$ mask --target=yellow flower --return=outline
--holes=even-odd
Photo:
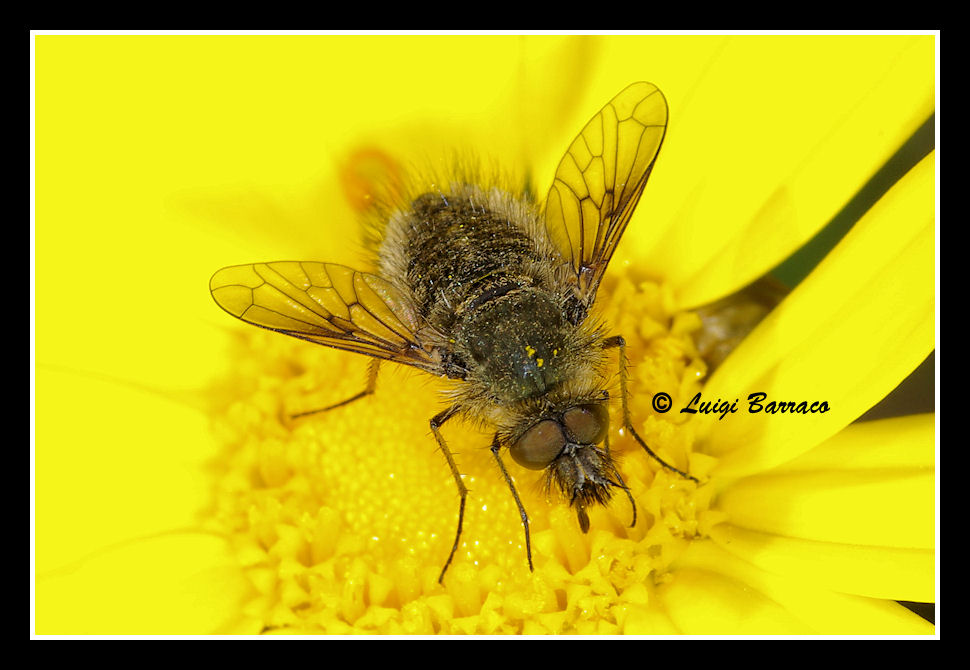
[[[892,600],[934,601],[935,591],[933,415],[853,424],[934,349],[934,168],[932,155],[910,171],[710,377],[693,344],[699,322],[688,310],[733,292],[763,274],[813,236],[934,109],[933,36],[692,38],[37,36],[35,40],[35,632],[43,634],[315,633],[933,634],[933,627]],[[541,193],[567,143],[587,118],[627,82],[655,81],[670,101],[671,125],[653,177],[609,274],[600,305],[609,324],[630,342],[633,420],[655,450],[702,479],[701,486],[665,472],[623,435],[611,441],[638,507],[637,525],[624,495],[591,514],[591,531],[583,536],[570,509],[533,486],[537,476],[508,463],[530,517],[536,571],[529,573],[518,512],[488,450],[489,434],[458,423],[444,428],[470,490],[461,547],[441,587],[436,580],[453,538],[459,497],[425,421],[441,408],[435,381],[384,365],[375,396],[292,423],[281,415],[325,405],[362,389],[366,360],[268,333],[232,330],[206,293],[207,278],[221,265],[276,259],[317,259],[359,265],[359,235],[339,178],[355,148],[373,146],[407,164],[454,148],[480,151],[528,174]],[[739,411],[728,416],[655,412],[650,398],[663,390],[679,409],[699,392],[705,400],[739,398]],[[746,396],[754,391],[774,400],[827,401],[824,414],[750,414]]]

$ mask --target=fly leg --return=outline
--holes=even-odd
[[[469,491],[464,484],[452,454],[439,430],[444,423],[458,412],[459,406],[455,405],[433,417],[429,422],[432,431],[453,475],[460,497],[460,501],[457,530],[453,546],[439,576],[438,582],[443,583],[444,576],[454,557],[459,545],[467,496]]]
[[[614,468],[615,475],[620,488],[624,491],[630,502],[632,509],[632,521],[629,527],[631,528],[635,527],[637,519],[637,507],[634,499],[629,489],[626,485],[618,469]],[[604,442],[604,447],[610,462],[612,463],[612,458],[610,453],[609,440],[609,431],[607,431]],[[608,391],[604,390],[603,394],[608,406],[610,396]]]
[[[496,433],[491,448],[491,452],[495,458],[516,503],[524,529],[526,545],[527,558],[530,571],[534,571],[532,559],[530,533],[528,516],[514,486],[511,478],[500,456],[500,451],[501,445]]]
[[[621,402],[623,427],[627,429],[641,447],[664,468],[692,481],[699,482],[697,478],[692,476],[669,464],[659,457],[645,442],[638,434],[633,427],[628,408],[627,369],[626,344],[623,336],[617,335],[604,339],[603,344],[604,349],[619,347],[619,374],[621,390]]]
[[[381,360],[376,358],[369,361],[368,370],[367,384],[364,390],[352,396],[334,404],[321,408],[302,412],[290,415],[290,419],[296,419],[311,415],[328,411],[343,406],[374,393],[376,388],[377,378]]]

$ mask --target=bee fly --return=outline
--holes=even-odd
[[[636,505],[611,456],[608,441],[608,400],[603,373],[608,349],[618,349],[622,423],[641,447],[665,468],[690,479],[697,480],[661,460],[635,431],[628,412],[625,342],[621,335],[608,336],[588,317],[604,273],[648,180],[666,132],[667,104],[658,87],[641,81],[625,88],[585,125],[559,164],[543,211],[528,196],[463,182],[408,198],[412,202],[387,213],[376,275],[324,262],[272,262],[222,268],[210,280],[211,295],[222,309],[248,323],[319,344],[373,356],[365,390],[328,410],[374,392],[380,361],[392,361],[457,381],[448,408],[431,418],[430,427],[454,477],[460,497],[457,531],[452,548],[438,579],[442,581],[459,545],[467,490],[440,428],[456,415],[495,427],[491,451],[516,503],[524,526],[528,564],[533,567],[528,517],[500,454],[503,447],[524,468],[546,471],[546,486],[557,485],[575,510],[583,533],[589,531],[588,506],[607,503],[616,488],[624,491],[631,504],[636,525]]]

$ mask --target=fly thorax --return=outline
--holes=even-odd
[[[538,289],[524,288],[506,294],[474,307],[463,314],[459,324],[457,342],[459,350],[473,376],[488,387],[489,393],[503,401],[514,401],[545,395],[563,380],[563,355],[569,345],[571,331],[575,328],[565,319],[560,302],[555,296]]]

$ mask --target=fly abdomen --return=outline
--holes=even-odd
[[[519,290],[523,287],[522,283],[517,283],[503,276],[499,281],[493,283],[487,287],[472,295],[465,304],[461,307],[460,311],[473,311],[491,301],[502,297],[514,291]]]
[[[481,192],[472,191],[446,194],[428,193],[415,199],[406,224],[409,231],[405,254],[407,282],[415,297],[419,312],[431,323],[440,328],[450,327],[457,312],[475,307],[531,282],[525,275],[524,268],[538,260],[535,245],[518,222],[511,220],[507,212],[492,211]]]

